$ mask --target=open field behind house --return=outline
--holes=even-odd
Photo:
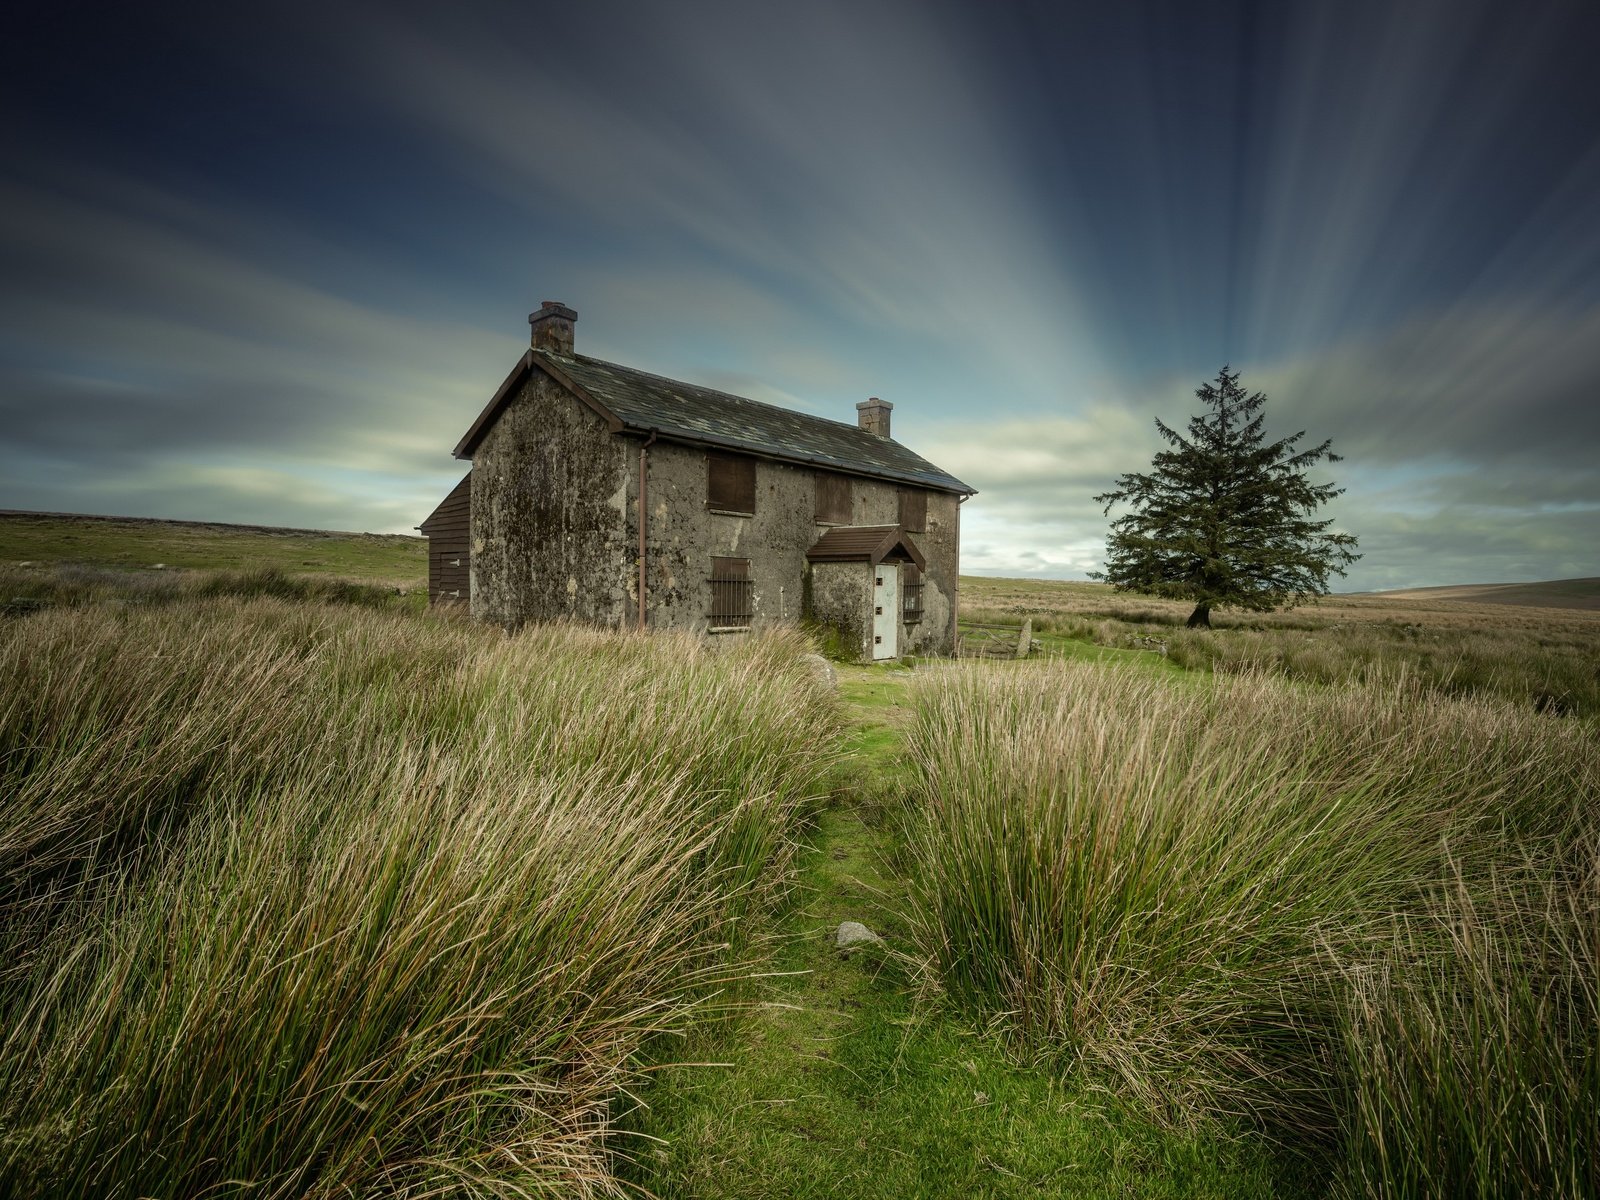
[[[962,623],[1019,625],[1028,618],[1045,651],[1063,651],[1082,643],[1155,652],[1184,668],[1232,673],[1263,670],[1317,683],[1383,679],[1402,671],[1426,687],[1459,696],[1497,696],[1560,714],[1600,714],[1600,610],[1472,602],[1430,595],[1337,595],[1291,610],[1265,614],[1213,611],[1213,630],[1185,629],[1191,604],[1121,593],[1098,583],[962,577]],[[1582,580],[1568,581],[1579,598],[1587,594]],[[1555,584],[1541,584],[1527,595],[1542,596]]]
[[[251,571],[272,568],[288,574],[335,576],[381,586],[409,589],[425,587],[427,570],[426,540],[418,537],[196,522],[0,511],[0,567],[26,562],[48,567],[149,571],[153,569]]]
[[[1480,604],[1499,604],[1538,607],[1600,610],[1600,577],[1526,583],[1478,584],[1428,588],[1405,589],[1375,594],[1379,598],[1413,601],[1438,599]]]

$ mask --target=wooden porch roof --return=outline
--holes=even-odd
[[[807,559],[813,562],[837,562],[860,561],[876,565],[885,560],[913,562],[919,569],[925,569],[925,558],[907,531],[900,525],[879,526],[841,526],[830,529],[807,551]]]

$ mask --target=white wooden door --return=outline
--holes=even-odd
[[[873,568],[874,572],[873,600],[874,612],[872,625],[873,639],[872,656],[874,660],[898,657],[899,599],[899,564],[883,563]]]

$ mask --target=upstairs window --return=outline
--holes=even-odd
[[[815,523],[820,524],[849,524],[852,516],[852,486],[849,477],[829,472],[818,472],[815,476]]]
[[[733,454],[708,453],[708,489],[707,508],[713,511],[753,516],[755,505],[756,460],[748,456]]]
[[[712,628],[745,628],[749,626],[753,615],[753,586],[750,576],[748,559],[713,556],[710,582],[711,602],[708,620]]]
[[[899,524],[909,532],[925,532],[927,520],[927,491],[920,489],[900,489],[899,494]]]

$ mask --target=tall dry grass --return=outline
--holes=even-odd
[[[1596,1005],[1595,855],[1600,847],[1600,747],[1591,728],[1502,703],[1450,701],[1407,680],[1309,691],[1268,675],[1218,677],[1209,687],[1084,663],[1001,671],[964,667],[922,685],[910,743],[927,781],[907,814],[913,926],[939,981],[956,999],[1002,1023],[1033,1053],[1082,1067],[1175,1121],[1236,1118],[1267,1129],[1287,1145],[1348,1155],[1344,1177],[1351,1191],[1450,1194],[1465,1181],[1519,1178],[1532,1193],[1584,1195],[1600,1157],[1600,1009]]]
[[[1420,913],[1394,918],[1381,948],[1366,961],[1335,960],[1347,989],[1341,1009],[1348,1070],[1342,1150],[1343,1183],[1346,1194],[1391,1197],[1590,1197],[1600,1192],[1600,842],[1591,834],[1581,851],[1589,860],[1554,870],[1542,859],[1483,886],[1445,875]]]
[[[695,641],[546,627],[511,637],[468,625],[282,603],[206,601],[150,611],[54,611],[0,628],[0,924],[6,940],[0,988],[0,1193],[47,1196],[248,1194],[261,1196],[617,1194],[608,1165],[608,1108],[652,1035],[677,1029],[744,959],[751,925],[786,888],[793,835],[820,793],[836,720],[833,701],[797,663],[800,641],[776,636],[714,654]]]

